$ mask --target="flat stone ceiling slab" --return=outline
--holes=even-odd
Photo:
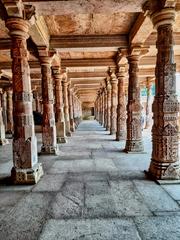
[[[125,13],[120,12],[112,14],[108,11],[108,14],[73,14],[54,16],[56,15],[46,16],[45,18],[50,34],[50,35],[54,36],[67,35],[99,35],[108,34],[106,35],[115,34],[126,34],[128,33],[131,26],[137,17],[137,13]]]

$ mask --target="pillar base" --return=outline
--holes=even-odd
[[[13,167],[11,171],[11,178],[13,183],[16,184],[22,184],[26,185],[31,184],[36,184],[40,179],[43,175],[43,170],[42,165],[41,163],[37,163],[31,168],[25,169],[17,168]]]
[[[112,135],[116,134],[116,131],[114,130],[110,130],[110,135]]]
[[[158,162],[152,159],[151,162],[149,169],[147,173],[147,175],[151,177],[152,179],[157,180],[180,180],[180,161],[178,161],[174,163],[166,163]]]
[[[57,143],[67,143],[67,141],[65,137],[57,137]]]
[[[72,133],[70,132],[66,132],[66,136],[71,137],[72,135]]]
[[[71,119],[70,122],[70,128],[71,132],[75,132],[75,127],[74,120]]]
[[[58,151],[57,147],[51,146],[42,146],[41,148],[41,152],[38,154],[43,155],[58,155],[59,151]]]
[[[2,145],[2,146],[10,143],[9,142],[7,139],[0,139],[0,145]]]
[[[141,140],[126,140],[126,146],[124,151],[128,153],[129,152],[143,152],[144,150],[143,144]]]

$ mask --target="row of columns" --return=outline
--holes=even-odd
[[[32,103],[33,97],[31,86],[30,71],[28,60],[27,40],[29,36],[28,32],[29,32],[30,23],[28,19],[12,17],[6,20],[6,26],[9,30],[12,42],[11,46],[12,68],[12,87],[11,91],[7,91],[7,102],[3,102],[3,94],[1,94],[0,109],[0,142],[1,144],[5,143],[5,124],[6,126],[7,132],[12,133],[12,126],[13,128],[13,167],[11,172],[11,176],[14,183],[19,184],[29,184],[36,183],[43,174],[42,164],[38,163],[37,144],[37,140],[35,134]],[[38,49],[41,68],[42,82],[42,141],[41,154],[58,154],[58,143],[66,143],[66,136],[70,136],[78,125],[82,116],[81,103],[77,96],[70,86],[67,75],[61,72],[60,66],[52,66],[52,61],[54,53],[50,52],[47,48],[41,47]],[[35,94],[36,106],[36,110],[40,111],[40,103],[37,92]],[[3,120],[3,110],[6,107],[4,118],[7,122]],[[54,93],[53,80],[55,84],[55,95]]]
[[[178,135],[178,117],[179,105],[176,94],[176,66],[174,62],[174,56],[173,47],[174,43],[173,36],[173,25],[175,18],[175,11],[173,1],[167,5],[165,0],[160,6],[156,0],[154,3],[150,5],[149,14],[154,26],[157,30],[157,40],[156,44],[157,48],[157,59],[155,71],[155,83],[156,89],[155,96],[152,108],[153,114],[152,141],[152,156],[150,166],[147,174],[154,179],[180,179],[180,165],[178,153],[179,148]],[[126,106],[124,92],[125,70],[124,66],[119,65],[116,75],[115,72],[110,72],[110,80],[108,77],[107,84],[99,92],[95,105],[95,118],[103,125],[104,117],[106,122],[105,126],[107,130],[110,130],[110,134],[116,134],[116,140],[126,139],[125,152],[138,152],[140,153],[144,151],[142,139],[141,118],[142,107],[140,101],[140,90],[138,76],[139,59],[148,51],[141,47],[133,47],[126,51],[126,55],[129,67],[128,92],[127,108]],[[146,123],[145,127],[148,128],[150,124],[149,114],[150,104],[150,88],[149,79],[147,79],[147,94],[146,117]],[[109,97],[105,98],[106,102],[103,102],[104,94],[110,90]],[[108,119],[110,105],[111,103],[110,120]],[[104,109],[106,112],[106,108],[108,113],[104,114]],[[110,122],[110,126],[107,125],[108,121]]]

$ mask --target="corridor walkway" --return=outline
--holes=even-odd
[[[69,140],[67,144],[59,145],[60,152],[60,156],[40,156],[39,158],[43,165],[45,173],[40,182],[34,186],[10,186],[3,184],[3,178],[8,177],[12,166],[11,145],[0,147],[0,174],[1,178],[0,193],[0,239],[5,240],[100,240],[180,240],[180,185],[159,185],[146,179],[143,171],[148,168],[150,160],[151,146],[151,139],[149,133],[144,132],[145,146],[146,153],[142,154],[128,154],[121,152],[124,146],[124,142],[115,142],[113,137],[95,121],[84,121],[79,125],[78,129]],[[41,148],[41,142],[40,135],[38,135],[38,147]]]

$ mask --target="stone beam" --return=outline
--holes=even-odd
[[[122,12],[141,12],[141,7],[144,2],[144,0],[128,0],[124,1],[110,0],[104,0],[103,3],[100,1],[89,0],[87,1],[83,1],[83,5],[81,0],[71,1],[63,0],[59,1],[55,0],[39,0],[41,1],[35,0],[23,0],[23,2],[25,2],[29,4],[33,4],[36,8],[37,13],[40,15],[59,15],[80,14],[110,14]]]
[[[147,13],[140,13],[135,23],[131,29],[129,36],[129,42],[131,45],[138,44],[143,44],[149,36],[153,30],[153,25],[150,19],[146,14]],[[154,46],[154,43],[153,44]]]
[[[62,68],[67,67],[67,68],[74,67],[99,67],[103,66],[102,67],[106,66],[115,67],[116,65],[114,59],[105,59],[99,58],[101,59],[66,59],[68,60],[63,59],[61,60],[61,64]]]
[[[108,48],[108,50],[117,50],[117,48],[122,47],[128,47],[128,39],[127,35],[95,35],[97,36],[91,35],[81,35],[77,36],[52,36],[50,40],[50,46],[51,48],[55,48],[60,50],[63,49],[63,53],[67,48],[67,51],[79,48],[81,49],[88,48],[104,48]]]

